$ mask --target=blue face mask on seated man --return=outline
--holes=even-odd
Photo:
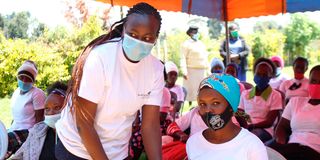
[[[122,46],[125,53],[128,58],[133,61],[139,61],[141,60],[150,54],[152,49],[154,46],[154,44],[153,43],[149,43],[138,40],[132,37],[125,33],[123,39]]]

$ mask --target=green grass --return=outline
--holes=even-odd
[[[12,120],[12,115],[10,105],[10,99],[8,98],[3,98],[1,99],[0,100],[0,119],[4,124],[7,127],[5,128],[9,128],[11,124]]]

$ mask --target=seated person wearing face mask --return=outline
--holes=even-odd
[[[279,90],[285,93],[286,103],[293,97],[308,97],[309,93],[308,90],[309,80],[304,75],[305,73],[308,69],[308,61],[307,59],[302,57],[299,57],[294,60],[293,64],[294,78],[284,81],[280,86]]]
[[[225,69],[225,67],[222,61],[223,60],[221,60],[218,58],[213,58],[211,61],[210,68],[210,72],[213,73],[223,73]]]
[[[248,130],[250,131],[260,138],[260,140],[264,142],[271,139],[273,134],[273,130],[275,123],[276,118],[279,116],[280,112],[283,108],[282,107],[282,98],[280,92],[277,91],[271,88],[269,84],[270,79],[274,76],[275,72],[275,67],[271,60],[264,58],[259,58],[255,63],[253,68],[254,72],[254,81],[256,85],[253,89],[243,91],[240,99],[239,110],[245,111],[251,117],[251,122],[248,126]]]
[[[262,142],[253,134],[247,130],[236,125],[231,120],[233,115],[237,110],[239,102],[240,94],[239,86],[235,79],[232,76],[224,74],[215,74],[215,73],[202,81],[199,88],[198,96],[199,114],[203,122],[207,127],[191,136],[188,140],[186,149],[188,155],[188,159],[195,160],[221,159],[226,160],[268,160],[266,149]]]
[[[26,139],[28,136],[28,129],[32,128],[37,122],[43,121],[44,117],[44,113],[45,93],[40,89],[34,86],[38,72],[36,65],[33,61],[27,60],[19,67],[17,76],[18,84],[18,88],[14,92],[11,99],[11,105],[13,120],[12,124],[8,131],[8,140],[9,140],[6,158],[10,157],[10,156],[16,152]]]
[[[269,85],[274,89],[279,89],[282,82],[283,82],[289,79],[283,72],[282,74],[282,70],[284,67],[284,59],[283,61],[282,57],[278,56],[274,56],[270,58],[273,63],[274,63],[277,68],[276,69],[276,74],[274,78],[270,79]]]
[[[60,82],[55,82],[52,86],[47,89],[48,96],[45,102],[45,120],[34,125],[29,131],[29,135],[25,142],[15,154],[12,158],[13,159],[33,160],[40,159],[51,160],[55,160],[55,150],[54,150],[57,139],[55,128],[55,124],[58,119],[60,119],[60,113],[62,109],[65,97],[66,89],[67,91],[67,86]]]
[[[234,77],[238,83],[240,88],[240,95],[245,89],[245,88],[244,84],[241,83],[239,79],[237,79],[238,75],[238,69],[237,71],[238,65],[235,63],[232,62],[230,63],[226,66],[225,73],[230,75]]]
[[[269,141],[269,146],[276,150],[289,160],[320,160],[320,154],[320,113],[320,64],[311,69],[309,76],[309,97],[293,97],[289,102],[284,110],[284,111],[275,132],[275,139],[270,143]]]

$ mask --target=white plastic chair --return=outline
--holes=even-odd
[[[285,160],[287,159],[283,157],[280,153],[275,150],[271,148],[266,146],[267,153],[268,157],[269,160]]]
[[[0,119],[0,160],[3,160],[7,152],[8,144],[8,134],[6,129],[4,125]]]

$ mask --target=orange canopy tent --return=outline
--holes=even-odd
[[[280,13],[291,13],[298,12],[313,11],[320,10],[320,0],[97,0],[105,3],[109,3],[113,5],[127,6],[130,7],[137,3],[141,2],[145,2],[153,6],[159,10],[173,11],[178,12],[183,12],[196,15],[203,16],[211,18],[216,18],[226,22],[225,24],[226,30],[226,37],[227,41],[229,40],[228,27],[228,21],[231,21],[237,18],[246,18],[258,16],[274,15]],[[229,54],[229,47],[227,42],[227,61],[229,62],[230,59]]]
[[[178,12],[183,12],[206,17],[213,18],[217,18],[221,20],[227,21],[231,21],[237,18],[245,18],[258,16],[269,15],[274,15],[280,13],[287,13],[310,11],[320,10],[320,1],[316,0],[98,0],[105,3],[109,3],[113,5],[128,6],[130,7],[135,4],[139,2],[144,2],[148,3],[153,6],[159,10],[173,11]]]

